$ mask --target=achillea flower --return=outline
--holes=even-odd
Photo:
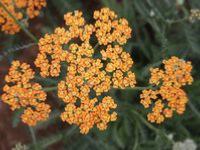
[[[106,8],[103,9],[94,13],[95,25],[87,24],[85,20],[82,16],[82,12],[78,11],[68,13],[64,16],[66,27],[62,28],[58,27],[53,34],[46,34],[39,42],[39,53],[35,61],[35,65],[39,68],[41,76],[46,77],[58,77],[61,73],[61,66],[66,68],[67,71],[65,79],[59,82],[58,87],[58,97],[62,99],[66,104],[65,113],[64,111],[61,115],[62,120],[71,124],[75,124],[79,126],[82,133],[86,134],[95,124],[100,130],[105,130],[109,122],[115,120],[117,115],[113,110],[116,106],[111,97],[104,97],[102,101],[100,101],[98,96],[106,95],[112,87],[117,88],[134,87],[136,83],[134,74],[131,70],[133,63],[130,54],[124,51],[120,45],[125,44],[127,40],[131,35],[131,30],[126,20],[124,19],[117,20],[117,14]],[[105,30],[107,32],[101,35],[100,32]],[[104,29],[103,29],[104,25],[111,29]],[[94,39],[97,39],[97,41],[90,42]],[[92,46],[96,44],[101,46]]]
[[[7,8],[10,13],[19,21],[24,21],[25,17],[26,16],[27,16],[32,19],[33,18],[39,15],[39,11],[44,7],[46,6],[46,0],[14,0],[16,1],[10,0],[2,0],[3,5]],[[0,22],[1,30],[8,34],[14,34],[20,31],[20,28],[16,23],[7,13],[3,8],[0,8]]]
[[[150,89],[144,90],[140,96],[142,105],[146,108],[148,108],[152,105],[154,105],[151,112],[148,115],[148,119],[150,122],[154,122],[159,123],[163,122],[165,118],[170,118],[172,117],[174,112],[176,112],[179,114],[183,114],[185,110],[186,104],[188,100],[186,93],[180,88],[183,86],[187,84],[191,84],[193,80],[191,73],[192,67],[190,62],[186,62],[183,60],[173,56],[169,59],[163,61],[164,67],[164,69],[162,70],[158,68],[150,69],[151,73],[151,77],[149,81],[153,86],[157,86],[155,90]]]
[[[7,84],[4,86],[3,90],[4,94],[2,96],[2,101],[6,103],[10,106],[13,111],[17,109],[22,108],[24,109],[24,113],[21,117],[23,122],[31,126],[35,126],[38,121],[42,121],[47,119],[49,115],[50,111],[50,107],[49,105],[44,103],[46,99],[46,93],[42,90],[42,86],[39,84],[31,81],[34,77],[34,73],[33,71],[28,64],[24,63],[20,63],[19,61],[14,61],[10,69],[8,74],[5,78]]]

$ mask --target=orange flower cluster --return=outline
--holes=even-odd
[[[58,96],[67,104],[65,110],[61,116],[62,120],[71,124],[75,124],[80,127],[81,133],[86,134],[95,124],[101,130],[106,130],[108,122],[116,120],[117,113],[112,111],[112,109],[116,108],[116,105],[111,97],[106,96],[100,101],[96,98],[109,91],[112,87],[117,88],[134,87],[136,83],[134,73],[130,71],[133,64],[130,54],[124,51],[120,45],[124,44],[131,35],[131,30],[128,25],[128,22],[124,19],[117,20],[117,15],[112,11],[107,8],[104,8],[99,11],[95,11],[94,15],[95,25],[87,24],[85,20],[82,16],[82,12],[78,11],[67,13],[64,17],[66,25],[66,28],[56,28],[54,34],[46,34],[39,42],[39,53],[35,61],[35,65],[40,69],[41,76],[46,77],[56,77],[60,76],[62,66],[66,68],[67,70],[66,78],[58,84]],[[95,36],[99,45],[99,48],[94,47],[90,42]],[[109,29],[105,29],[102,27],[106,24]],[[104,39],[110,39],[106,43]],[[98,17],[102,15],[105,17]],[[112,16],[116,16],[113,19]],[[106,31],[106,33],[102,32]]]
[[[66,52],[63,50],[62,45],[67,44],[70,38],[70,34],[67,32],[66,32],[64,28],[56,28],[55,33],[50,35],[46,34],[45,37],[40,39],[39,42],[39,49],[40,51],[35,61],[35,65],[40,68],[40,75],[43,77],[51,76],[54,77],[59,76],[61,65],[60,66],[61,61],[64,61],[66,56]]]
[[[42,86],[39,84],[31,81],[34,77],[34,73],[33,71],[28,64],[24,63],[20,63],[19,61],[13,61],[10,69],[8,74],[5,78],[6,84],[3,89],[4,93],[2,96],[2,101],[10,105],[12,111],[21,108],[25,109],[24,112],[21,117],[23,122],[31,126],[35,126],[38,121],[42,121],[47,119],[49,115],[50,111],[50,107],[49,105],[44,103],[46,99],[46,93],[42,90]]]
[[[150,122],[154,122],[159,123],[163,122],[165,118],[170,118],[173,116],[173,112],[177,112],[179,114],[183,114],[185,110],[186,104],[188,101],[187,95],[181,87],[187,84],[191,84],[193,81],[193,79],[191,75],[192,65],[191,67],[191,62],[185,62],[185,61],[174,56],[169,59],[163,61],[164,66],[163,70],[158,68],[150,69],[151,73],[151,77],[149,81],[153,86],[157,86],[156,90],[148,89],[143,91],[140,97],[141,97],[141,102],[145,108],[149,108],[154,102],[154,105],[152,109],[152,112],[148,114],[148,119]]]
[[[14,17],[19,21],[24,21],[25,17],[27,16],[32,19],[33,18],[39,15],[39,11],[44,7],[46,6],[46,0],[9,0],[1,0],[1,2]],[[8,34],[14,34],[20,31],[20,28],[16,23],[1,6],[0,8],[0,20],[1,30]],[[25,12],[25,14],[22,13]]]
[[[63,112],[61,116],[62,120],[67,122],[70,124],[75,124],[79,126],[80,126],[80,132],[83,134],[87,134],[92,127],[93,127],[95,123],[100,130],[104,130],[107,128],[107,124],[111,121],[115,121],[117,118],[117,114],[118,113],[114,112],[110,114],[109,112],[112,111],[110,110],[116,108],[116,105],[111,97],[107,96],[108,97],[104,97],[102,101],[98,104],[95,104],[99,101],[96,99],[98,98],[90,99],[87,97],[84,98],[86,99],[81,99],[81,103],[80,106],[76,106],[79,104],[69,103],[65,108],[65,112]]]
[[[131,36],[131,29],[128,24],[128,22],[125,18],[117,19],[117,15],[112,11],[108,8],[104,8],[99,11],[95,11],[94,14],[94,19],[96,20],[95,24],[96,32],[96,37],[98,38],[99,44],[107,45],[108,44],[113,42],[117,42],[121,45],[125,44],[127,41]]]

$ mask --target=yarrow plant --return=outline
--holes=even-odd
[[[189,101],[185,92],[185,91],[181,88],[187,84],[191,84],[193,80],[192,76],[191,75],[192,65],[191,67],[191,62],[185,62],[185,61],[174,56],[169,59],[163,61],[164,69],[154,68],[150,68],[151,76],[149,82],[152,86],[155,89],[148,89],[144,90],[140,96],[141,98],[141,102],[145,108],[149,108],[152,104],[152,110],[153,111],[148,114],[148,119],[150,122],[154,122],[159,123],[163,122],[165,118],[170,118],[172,117],[174,112],[178,112],[176,113],[181,114],[185,111],[186,103]]]
[[[93,19],[93,24],[87,24],[80,11],[71,12],[64,15],[65,27],[57,27],[53,34],[47,34],[38,41],[39,52],[34,62],[42,78],[53,78],[59,82],[56,88],[59,98],[64,102],[65,108],[61,115],[62,121],[79,126],[81,134],[87,134],[95,125],[100,130],[105,130],[109,122],[117,120],[117,114],[115,110],[117,105],[113,98],[109,94],[112,89],[116,89],[134,88],[136,84],[135,74],[131,70],[134,63],[129,53],[124,50],[123,46],[131,36],[131,30],[127,20],[123,18],[119,19],[115,12],[106,7],[94,12]],[[168,118],[172,116],[174,111],[180,114],[184,112],[186,104],[188,100],[182,86],[192,83],[191,71],[192,67],[190,63],[176,57],[172,57],[171,59],[163,61],[164,69],[155,68],[150,70],[151,72],[150,84],[152,84],[152,89],[147,89],[142,92],[141,97],[141,102],[147,109],[154,102],[153,112],[148,114],[148,121],[160,123],[164,121],[164,117]],[[4,88],[4,93],[1,100],[10,105],[12,110],[20,108],[26,109],[22,117],[22,121],[32,126],[39,121],[43,121],[47,119],[51,110],[49,105],[45,103],[46,98],[46,94],[40,84],[33,81],[34,77],[34,73],[28,64],[14,61],[5,79],[7,83]]]
[[[2,5],[8,10],[7,13],[3,7],[0,7],[0,22],[1,30],[6,33],[9,34],[14,34],[20,31],[20,27],[15,21],[8,13],[9,12],[12,15],[20,22],[22,22],[27,23],[24,21],[27,21],[27,18],[33,19],[35,17],[39,15],[41,9],[46,6],[46,0],[1,0]]]
[[[109,96],[109,91],[113,88],[119,88],[134,87],[136,83],[134,74],[131,70],[133,62],[129,53],[125,52],[121,45],[125,44],[127,40],[131,37],[131,29],[125,19],[118,19],[116,14],[108,8],[104,8],[99,11],[94,11],[94,24],[87,24],[85,20],[82,16],[82,12],[78,11],[68,13],[64,16],[66,27],[58,27],[53,34],[47,34],[39,40],[39,52],[35,62],[36,67],[40,68],[40,74],[43,78],[52,77],[58,79],[62,79],[58,84],[58,97],[63,100],[66,105],[65,110],[61,115],[62,120],[71,124],[75,124],[80,127],[81,133],[86,134],[95,124],[101,130],[105,130],[109,122],[117,120],[117,114],[114,110],[117,106],[113,98]],[[43,121],[47,119],[50,112],[50,106],[44,102],[46,99],[46,94],[43,90],[40,84],[33,82],[34,77],[34,73],[28,64],[17,61],[14,61],[5,79],[7,83],[4,87],[4,93],[2,97],[2,100],[10,105],[12,110],[20,108],[25,109],[21,120],[31,126],[35,125],[39,121]]]

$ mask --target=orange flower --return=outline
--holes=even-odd
[[[179,114],[183,114],[185,110],[186,104],[188,100],[186,93],[180,88],[183,86],[187,84],[191,84],[193,80],[191,73],[192,67],[190,62],[185,62],[185,61],[174,56],[169,59],[163,61],[164,67],[164,69],[162,70],[158,68],[150,69],[151,73],[151,76],[149,81],[151,85],[157,86],[155,90],[150,89],[144,90],[140,96],[141,100],[140,102],[142,103],[145,108],[149,108],[152,104],[155,104],[152,109],[152,110],[153,111],[148,114],[148,119],[150,122],[154,122],[159,123],[163,122],[165,118],[170,118],[172,117],[174,112],[176,112]]]
[[[50,35],[47,35],[41,39],[39,44],[40,52],[35,62],[36,66],[41,69],[41,74],[43,77],[52,76],[59,76],[61,71],[60,68],[62,64],[67,66],[66,78],[58,83],[58,97],[62,99],[66,104],[65,110],[61,116],[62,120],[71,124],[75,124],[79,126],[81,133],[86,134],[95,125],[101,130],[106,130],[108,122],[116,120],[117,116],[116,111],[110,114],[110,110],[116,108],[116,105],[111,97],[104,97],[101,103],[98,96],[107,95],[107,93],[112,87],[117,88],[134,87],[136,83],[134,73],[130,71],[133,64],[130,54],[126,52],[117,43],[115,46],[111,46],[111,41],[106,43],[101,43],[102,37],[98,36],[98,33],[101,29],[96,25],[86,24],[86,22],[82,16],[82,12],[76,11],[73,13],[67,13],[64,17],[66,24],[66,29],[62,28],[56,28],[55,33]],[[131,32],[127,22],[123,19],[118,21],[116,16],[113,12],[106,8],[103,8],[100,12],[106,11],[110,15],[103,17],[101,13],[97,18],[98,12],[97,10],[94,14],[95,22],[108,21],[110,19],[114,19],[112,24],[115,31],[111,35],[117,39],[112,39],[112,43],[116,41],[123,45],[129,37]],[[99,45],[104,45],[104,48],[98,48],[90,43],[92,36],[96,36]],[[55,60],[59,69],[55,70],[56,74],[52,74],[52,68],[55,64]],[[110,38],[108,34],[102,35],[105,39]],[[108,102],[113,105],[107,104]]]
[[[10,106],[13,111],[17,109],[21,108],[25,109],[24,113],[21,117],[23,122],[31,126],[35,126],[38,121],[42,121],[47,119],[49,115],[50,111],[50,107],[49,105],[44,103],[46,99],[46,93],[42,90],[42,86],[39,84],[31,81],[34,77],[34,73],[33,71],[28,64],[24,63],[20,63],[19,61],[14,61],[12,64],[11,69],[10,67],[9,72],[5,79],[7,83],[4,87],[3,89],[4,93],[2,96],[2,101],[6,103]]]
[[[112,88],[119,88],[134,87],[136,83],[135,74],[131,70],[133,63],[130,54],[124,51],[120,45],[124,45],[131,35],[131,30],[126,19],[117,19],[117,15],[112,11],[107,8],[104,8],[99,11],[94,12],[95,25],[87,24],[85,20],[82,16],[82,12],[78,11],[70,12],[64,15],[65,24],[66,26],[62,28],[58,27],[55,30],[53,34],[46,34],[39,42],[39,53],[35,61],[35,65],[40,69],[40,73],[42,77],[60,77],[61,73],[61,66],[65,72],[66,76],[58,85],[58,97],[62,99],[66,104],[65,110],[61,116],[62,120],[72,124],[78,125],[82,133],[86,134],[95,125],[101,130],[106,130],[108,122],[116,120],[117,116],[117,112],[110,113],[111,110],[117,107],[111,97],[104,97],[102,101],[98,100],[99,96],[103,96],[108,95],[109,90]],[[94,39],[96,39],[96,46],[93,45],[95,41],[91,42]],[[108,104],[108,102],[112,103],[112,106]],[[101,32],[105,32],[102,35]]]

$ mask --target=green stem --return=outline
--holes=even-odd
[[[155,127],[145,119],[144,119],[142,115],[133,109],[131,105],[127,104],[123,104],[123,106],[121,103],[122,108],[125,109],[129,109],[131,113],[132,113],[146,126],[151,130],[155,132],[155,133],[161,137],[164,137],[171,145],[172,143],[172,142],[168,137],[162,130],[158,129]]]
[[[53,87],[47,87],[42,89],[43,91],[48,92],[57,90],[57,86]]]
[[[186,21],[188,21],[188,17],[185,17],[180,19],[174,20],[166,20],[167,23],[171,25],[173,24],[180,23]]]
[[[65,129],[67,130],[62,130],[62,132],[57,134],[55,134],[55,133],[50,136],[51,137],[53,138],[46,138],[40,141],[39,143],[43,149],[46,149],[53,144],[54,144],[64,139],[65,141],[68,137],[70,140],[71,135],[72,137],[73,135],[77,130],[77,126],[70,126],[72,127]]]
[[[164,137],[171,145],[172,143],[172,142],[165,133],[160,130],[156,128],[142,117],[139,113],[132,109],[131,111],[137,116],[138,116],[138,117],[141,121],[143,123],[150,129],[159,135]]]
[[[200,113],[195,107],[190,100],[188,103],[191,110],[195,113],[198,118],[200,118]]]
[[[37,142],[35,133],[33,128],[29,126],[29,130],[31,134],[32,139],[35,149],[37,150]]]
[[[139,138],[139,134],[138,136],[139,132],[138,134],[138,127],[137,129],[138,124],[136,122],[135,133],[135,141],[133,146],[133,150],[137,150],[138,146]]]
[[[4,51],[3,56],[6,56],[10,54],[11,53],[17,52],[21,50],[29,48],[33,46],[37,45],[37,43],[30,43],[25,45],[19,46],[17,46],[11,49],[5,50],[5,53]]]
[[[40,81],[48,82],[49,83],[56,84],[57,86],[58,82],[58,81],[48,78],[43,78],[39,76],[36,75],[35,78],[35,80]]]
[[[28,43],[30,44],[21,45],[17,46],[19,45],[13,47],[13,48],[6,50],[7,52],[8,50],[8,53],[19,51],[24,49],[28,49],[29,48],[37,45],[37,43]]]
[[[0,0],[0,7],[2,7],[5,12],[16,22],[16,24],[20,25],[19,26],[27,35],[28,36],[35,42],[37,43],[38,41],[36,37],[26,28],[24,24],[23,24],[16,19],[15,16],[12,15],[9,11]]]

